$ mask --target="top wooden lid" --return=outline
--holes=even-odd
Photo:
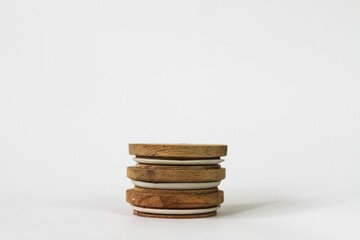
[[[148,157],[180,158],[218,158],[222,156],[226,156],[227,152],[227,145],[217,145],[213,144],[209,145],[203,144],[129,144],[129,153],[132,155]]]

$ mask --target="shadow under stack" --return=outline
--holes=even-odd
[[[225,169],[220,167],[219,163],[225,160],[220,158],[227,155],[227,145],[221,145],[179,144],[129,144],[129,153],[136,156],[134,158],[136,166],[127,168],[127,175],[132,181],[135,187],[126,191],[126,201],[132,205],[134,214],[139,216],[161,218],[197,218],[214,216],[219,208],[224,199],[223,192],[217,188],[220,183],[225,177]]]

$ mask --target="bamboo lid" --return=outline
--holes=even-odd
[[[223,145],[211,144],[210,145],[204,144],[129,144],[129,154],[144,157],[180,158],[199,159],[219,158],[222,156],[226,156],[227,152],[227,145]]]

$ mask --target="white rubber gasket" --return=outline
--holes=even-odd
[[[161,189],[179,190],[194,189],[204,189],[213,188],[219,186],[220,182],[220,181],[214,182],[210,182],[190,183],[159,183],[145,182],[141,181],[131,180],[134,185],[138,187],[146,188]]]
[[[224,161],[223,159],[208,159],[198,160],[200,159],[192,160],[174,160],[160,159],[156,159],[138,158],[134,157],[133,160],[136,162],[145,164],[164,165],[209,165],[216,164],[220,163]]]
[[[221,207],[219,206],[218,206],[210,208],[190,209],[160,209],[148,208],[144,208],[136,206],[131,205],[135,211],[146,213],[159,214],[178,215],[198,214],[208,213],[213,212],[219,209]]]

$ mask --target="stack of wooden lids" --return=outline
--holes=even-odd
[[[135,187],[126,191],[126,201],[132,205],[134,214],[139,216],[163,218],[194,218],[215,216],[223,200],[223,192],[217,188],[220,183],[225,177],[225,169],[220,167],[219,163],[225,160],[220,158],[227,155],[227,145],[177,144],[129,144],[129,154],[135,155],[134,159],[136,166],[127,168],[127,175],[132,181]]]

